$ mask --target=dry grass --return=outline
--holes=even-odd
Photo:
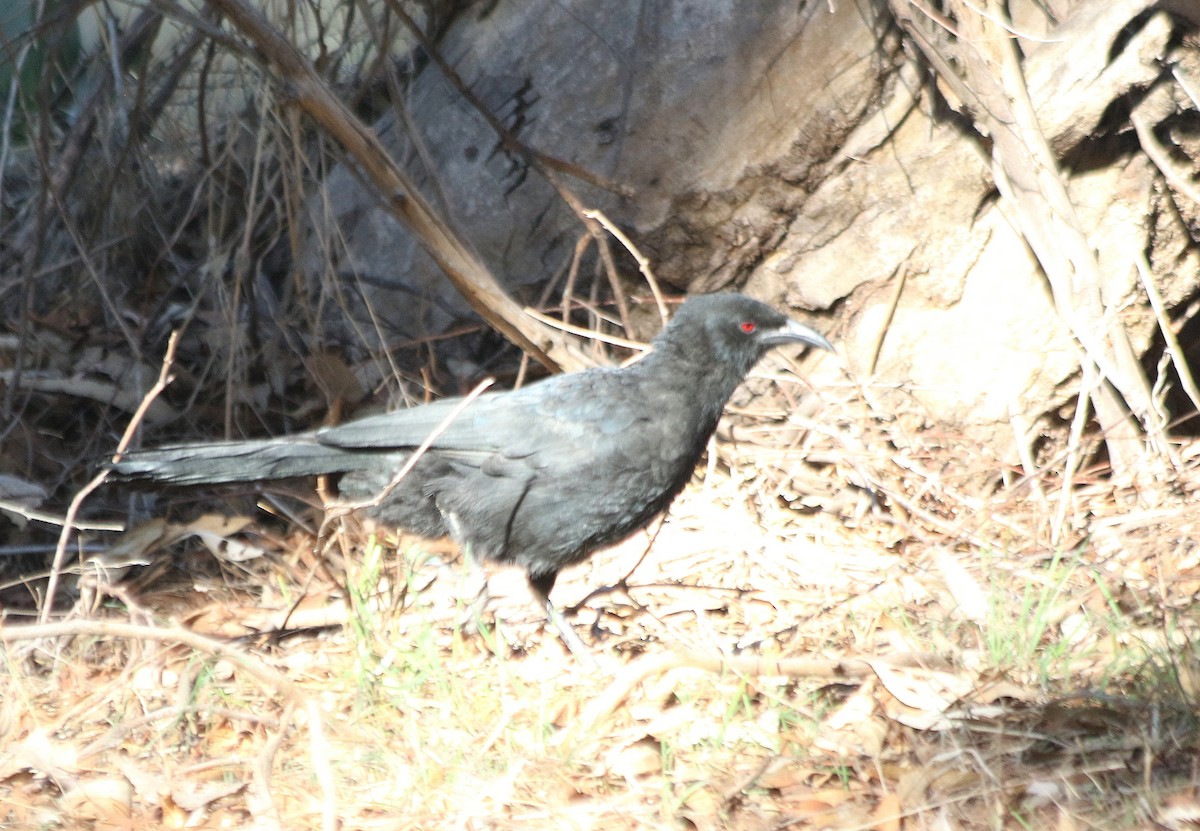
[[[822,431],[741,415],[738,433],[762,436],[769,446],[728,445],[674,508],[649,549],[641,536],[566,574],[555,594],[597,649],[598,671],[585,668],[544,627],[517,574],[498,570],[476,633],[463,631],[465,567],[415,540],[377,539],[349,525],[319,545],[302,531],[272,538],[260,518],[242,530],[236,551],[183,543],[171,573],[122,589],[87,619],[142,622],[157,635],[8,641],[3,695],[6,748],[0,770],[3,816],[13,827],[135,826],[413,828],[1177,828],[1195,804],[1195,627],[1191,600],[1200,578],[1192,525],[1199,509],[1175,489],[1075,488],[1061,543],[1049,544],[1057,493],[1051,468],[1033,480],[993,481],[987,495],[968,496],[929,472],[940,460],[929,446],[918,464],[849,388],[819,390],[810,417]],[[173,626],[232,640],[237,652],[287,678],[286,690],[228,658],[175,643]],[[799,473],[807,479],[804,497],[788,500]],[[780,452],[792,431],[805,452]],[[960,448],[948,470],[971,470]],[[291,635],[267,636],[287,618]]]

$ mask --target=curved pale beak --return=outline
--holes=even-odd
[[[799,342],[833,352],[833,347],[827,339],[812,328],[791,319],[777,329],[765,331],[760,334],[760,339],[763,344],[773,346],[795,342]]]

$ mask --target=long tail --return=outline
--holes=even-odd
[[[248,441],[184,444],[130,452],[112,468],[113,475],[118,479],[155,481],[179,485],[193,485],[259,481],[311,476],[348,471],[362,466],[361,454],[355,452],[319,444],[309,436],[300,435],[286,438]]]

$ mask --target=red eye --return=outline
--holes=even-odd
[[[752,321],[745,321],[740,324],[740,328],[743,333],[750,334],[756,331],[757,325]]]

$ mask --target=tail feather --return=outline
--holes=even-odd
[[[152,481],[179,485],[192,485],[246,482],[302,477],[344,472],[363,466],[358,453],[320,444],[307,436],[296,436],[286,439],[278,439],[174,445],[130,452],[111,468],[112,474],[118,479]]]

